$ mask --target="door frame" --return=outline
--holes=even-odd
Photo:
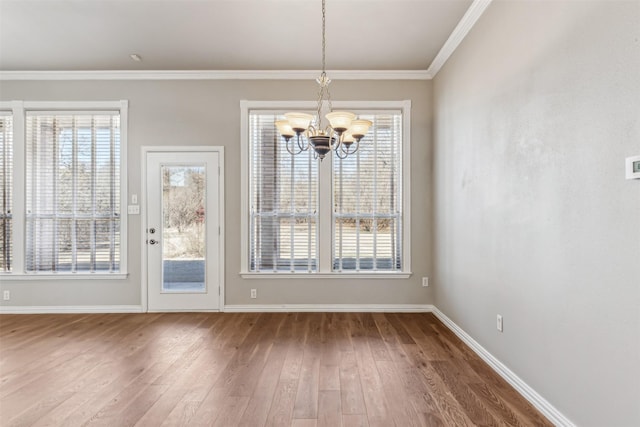
[[[142,312],[148,312],[148,280],[147,276],[148,262],[148,245],[143,243],[147,238],[146,232],[147,228],[147,184],[146,180],[147,168],[147,154],[152,153],[193,152],[215,152],[219,154],[219,172],[218,205],[219,224],[220,228],[218,254],[219,252],[219,275],[218,279],[220,288],[219,302],[217,311],[223,312],[225,303],[225,219],[224,214],[225,210],[224,179],[225,174],[224,163],[224,146],[141,146],[141,193],[139,197],[141,220],[140,238],[141,252],[141,300]]]

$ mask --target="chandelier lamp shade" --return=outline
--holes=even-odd
[[[330,80],[327,76],[325,59],[326,47],[325,29],[326,23],[326,15],[325,0],[322,0],[322,73],[316,80],[319,86],[316,115],[300,112],[291,112],[284,114],[285,119],[275,122],[278,131],[286,141],[286,147],[289,154],[296,155],[313,147],[315,157],[322,159],[333,150],[339,158],[343,159],[357,151],[361,140],[367,133],[373,122],[366,120],[358,119],[356,114],[346,111],[333,111],[329,89]],[[323,129],[321,110],[326,97],[330,112],[325,115],[327,123]]]

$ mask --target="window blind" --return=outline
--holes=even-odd
[[[2,185],[2,192],[0,200],[0,271],[10,272],[12,268],[12,206],[12,198],[13,154],[13,122],[11,113],[5,112],[0,112],[0,155],[2,156],[0,160],[0,178]]]
[[[389,113],[360,114],[361,118],[374,122],[368,133],[362,141],[356,154],[341,160],[334,157],[333,174],[334,203],[333,216],[333,271],[391,271],[402,270],[402,151],[402,112]]]
[[[284,140],[277,131],[274,122],[284,116],[271,112],[263,112],[251,111],[249,115],[250,178],[249,189],[250,216],[249,269],[254,272],[317,271],[318,267],[318,205],[318,161],[313,159],[312,150],[292,157],[287,150]]]
[[[120,272],[120,231],[120,117],[118,112],[26,112],[26,251],[25,268],[27,272]]]

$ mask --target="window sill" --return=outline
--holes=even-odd
[[[128,278],[128,273],[69,273],[47,274],[32,274],[2,273],[0,276],[1,281],[30,281],[53,280],[122,280]]]
[[[345,272],[321,273],[297,272],[283,273],[277,273],[263,272],[259,273],[253,272],[241,272],[240,275],[243,279],[333,279],[405,279],[410,278],[413,274],[410,272]]]

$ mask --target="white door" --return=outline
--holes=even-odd
[[[174,151],[170,152],[146,152],[146,238],[147,260],[147,295],[149,311],[195,311],[220,309],[221,262],[220,245],[220,211],[221,207],[219,170],[220,160],[218,152],[197,152]]]

